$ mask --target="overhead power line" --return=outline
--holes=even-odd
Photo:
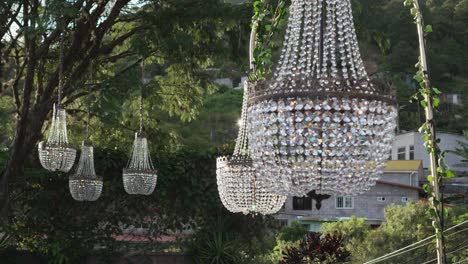
[[[434,235],[431,236],[410,245],[397,250],[375,259],[364,263],[365,264],[371,264],[378,263],[380,262],[408,252],[428,244],[431,243],[430,241],[422,245],[419,244],[432,239],[436,236]],[[459,224],[445,230],[444,233],[448,231],[468,223],[468,220],[465,221]]]

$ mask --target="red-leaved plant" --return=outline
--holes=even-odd
[[[285,252],[283,252],[284,257],[280,264],[313,264],[318,263],[322,264],[331,263],[337,263],[347,261],[351,253],[346,249],[341,236],[328,234],[323,236],[318,233],[309,233],[305,239],[300,243],[299,247],[288,247]]]

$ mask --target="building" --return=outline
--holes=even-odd
[[[461,94],[453,93],[443,93],[440,97],[440,101],[444,103],[447,103],[459,106],[462,105],[462,96]]]
[[[430,165],[429,156],[424,146],[424,143],[422,139],[422,134],[417,132],[408,132],[396,136],[392,147],[391,160],[422,160],[423,164],[422,163],[423,168],[427,170]],[[450,133],[438,133],[437,136],[440,140],[439,146],[442,151],[452,151],[459,147],[461,142],[466,142],[466,140],[463,136]],[[450,152],[446,152],[445,161],[449,168],[456,172],[459,175],[468,174],[468,163],[462,161],[463,158]],[[424,178],[419,179],[422,181],[426,180],[424,175]]]
[[[352,216],[365,218],[367,223],[376,226],[380,225],[384,219],[384,211],[385,207],[391,204],[404,205],[408,202],[413,201],[418,201],[422,190],[419,186],[419,178],[421,178],[423,173],[422,161],[418,160],[398,160],[396,161],[388,161],[383,176],[371,190],[366,193],[355,196],[335,196],[333,195],[329,198],[321,201],[321,209],[317,210],[316,205],[317,201],[308,197],[288,197],[282,209],[276,216],[281,225],[287,225],[294,221],[299,221],[308,227],[310,231],[319,231],[321,225],[325,222],[330,222],[348,219]]]
[[[231,78],[217,78],[219,79],[215,79],[213,82],[221,86],[225,86],[229,88],[233,88],[233,82]]]

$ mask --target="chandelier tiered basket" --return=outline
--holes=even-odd
[[[369,189],[381,175],[386,160],[391,149],[397,113],[394,95],[386,85],[378,85],[370,80],[365,70],[360,54],[354,27],[350,0],[292,0],[285,41],[279,63],[271,80],[256,83],[249,100],[249,139],[252,158],[260,182],[265,188],[279,194],[302,196],[314,189],[317,193],[358,194]]]
[[[69,186],[70,192],[73,198],[78,201],[96,201],[100,197],[102,190],[103,185],[103,181],[102,177],[97,176],[95,172],[94,164],[94,160],[93,147],[89,140],[82,141],[82,148],[80,157],[76,172],[69,177]]]
[[[224,206],[230,211],[235,213],[254,214],[274,214],[280,210],[285,201],[286,196],[275,194],[266,190],[258,184],[256,177],[256,173],[252,163],[248,149],[247,130],[247,115],[248,83],[244,83],[244,97],[239,132],[234,153],[232,157],[219,157],[217,160],[217,182],[219,195]]]
[[[52,116],[52,121],[49,132],[47,142],[41,141],[38,146],[39,158],[41,165],[46,169],[50,171],[56,171],[69,172],[75,162],[76,154],[76,150],[69,145],[67,133],[66,110],[59,105],[54,104]]]
[[[157,180],[157,175],[156,171],[153,166],[150,156],[147,139],[145,135],[141,132],[135,134],[135,139],[133,145],[131,157],[128,164],[127,168],[123,169],[123,181],[125,190],[129,194],[133,194],[150,195],[154,190],[156,186]]]

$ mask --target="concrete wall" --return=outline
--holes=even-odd
[[[337,209],[335,204],[336,196],[332,196],[331,198],[322,201],[322,206],[320,210],[315,209],[315,201],[312,201],[312,210],[293,210],[293,197],[288,197],[284,207],[276,217],[278,219],[287,219],[289,223],[299,220],[336,221],[342,219],[350,218],[352,216],[367,218],[369,223],[376,224],[380,223],[384,218],[384,209],[391,204],[404,206],[407,202],[402,201],[402,197],[407,197],[408,201],[415,201],[419,200],[419,191],[417,190],[392,186],[378,183],[367,193],[353,197],[354,201],[354,205],[352,209]],[[385,197],[385,201],[378,201],[377,197]]]
[[[419,187],[419,181],[418,177],[419,175],[423,176],[424,175],[422,170],[419,172],[391,172],[393,173],[388,172],[384,173],[380,180],[390,182],[417,187]]]

